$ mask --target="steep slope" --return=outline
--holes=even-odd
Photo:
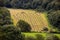
[[[44,14],[36,12],[37,11],[29,10],[17,9],[7,9],[10,11],[12,19],[13,19],[14,25],[16,25],[19,20],[23,20],[27,22],[31,25],[32,30],[30,31],[41,31],[43,28],[48,27],[48,23],[46,19]]]

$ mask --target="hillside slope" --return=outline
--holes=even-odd
[[[49,26],[48,25],[47,19],[46,19],[44,14],[36,12],[37,11],[29,10],[17,9],[7,9],[10,11],[12,19],[13,19],[14,25],[16,25],[19,20],[23,20],[30,24],[32,29],[31,31],[40,31],[44,28]]]

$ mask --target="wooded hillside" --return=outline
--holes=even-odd
[[[60,9],[60,0],[0,0],[0,6],[4,6],[10,8],[16,8],[29,9],[35,9],[43,11],[46,11],[54,9],[55,10]]]

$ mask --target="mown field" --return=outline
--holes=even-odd
[[[23,20],[29,24],[30,24],[30,25],[32,29],[31,31],[36,31],[41,32],[39,31],[43,30],[43,28],[48,27],[48,22],[46,18],[44,17],[47,16],[43,13],[40,13],[36,11],[32,10],[28,10],[20,9],[7,9],[10,11],[12,19],[13,19],[14,25],[16,25],[19,20]]]
[[[42,29],[46,27],[50,29],[50,25],[51,27],[52,25],[51,26],[48,20],[47,15],[48,14],[42,13],[41,13],[31,10],[18,9],[7,9],[9,10],[11,14],[11,19],[12,17],[15,27],[16,25],[19,20],[23,20],[27,22],[31,25],[32,29],[31,31],[39,31],[44,30]],[[31,33],[27,33],[23,32],[22,34],[24,34],[26,38],[27,37],[29,36],[36,37],[36,34],[39,34],[40,36],[40,34],[44,36],[45,38],[48,33],[33,33],[35,32]],[[60,38],[60,34],[53,34],[56,35]]]

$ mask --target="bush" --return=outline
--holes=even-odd
[[[31,30],[31,26],[26,22],[22,20],[21,20],[17,23],[17,27],[20,27],[21,31],[24,32],[30,32]]]
[[[46,27],[44,27],[42,31],[43,32],[48,32],[48,28]]]
[[[37,38],[35,39],[40,40],[44,40],[44,37],[42,35],[38,34],[36,34],[36,36]]]
[[[60,40],[56,35],[50,34],[51,35],[46,35],[48,36],[44,39],[47,40]]]
[[[0,27],[0,40],[21,40],[21,33],[20,29],[17,28],[12,25],[10,25],[6,26]]]

